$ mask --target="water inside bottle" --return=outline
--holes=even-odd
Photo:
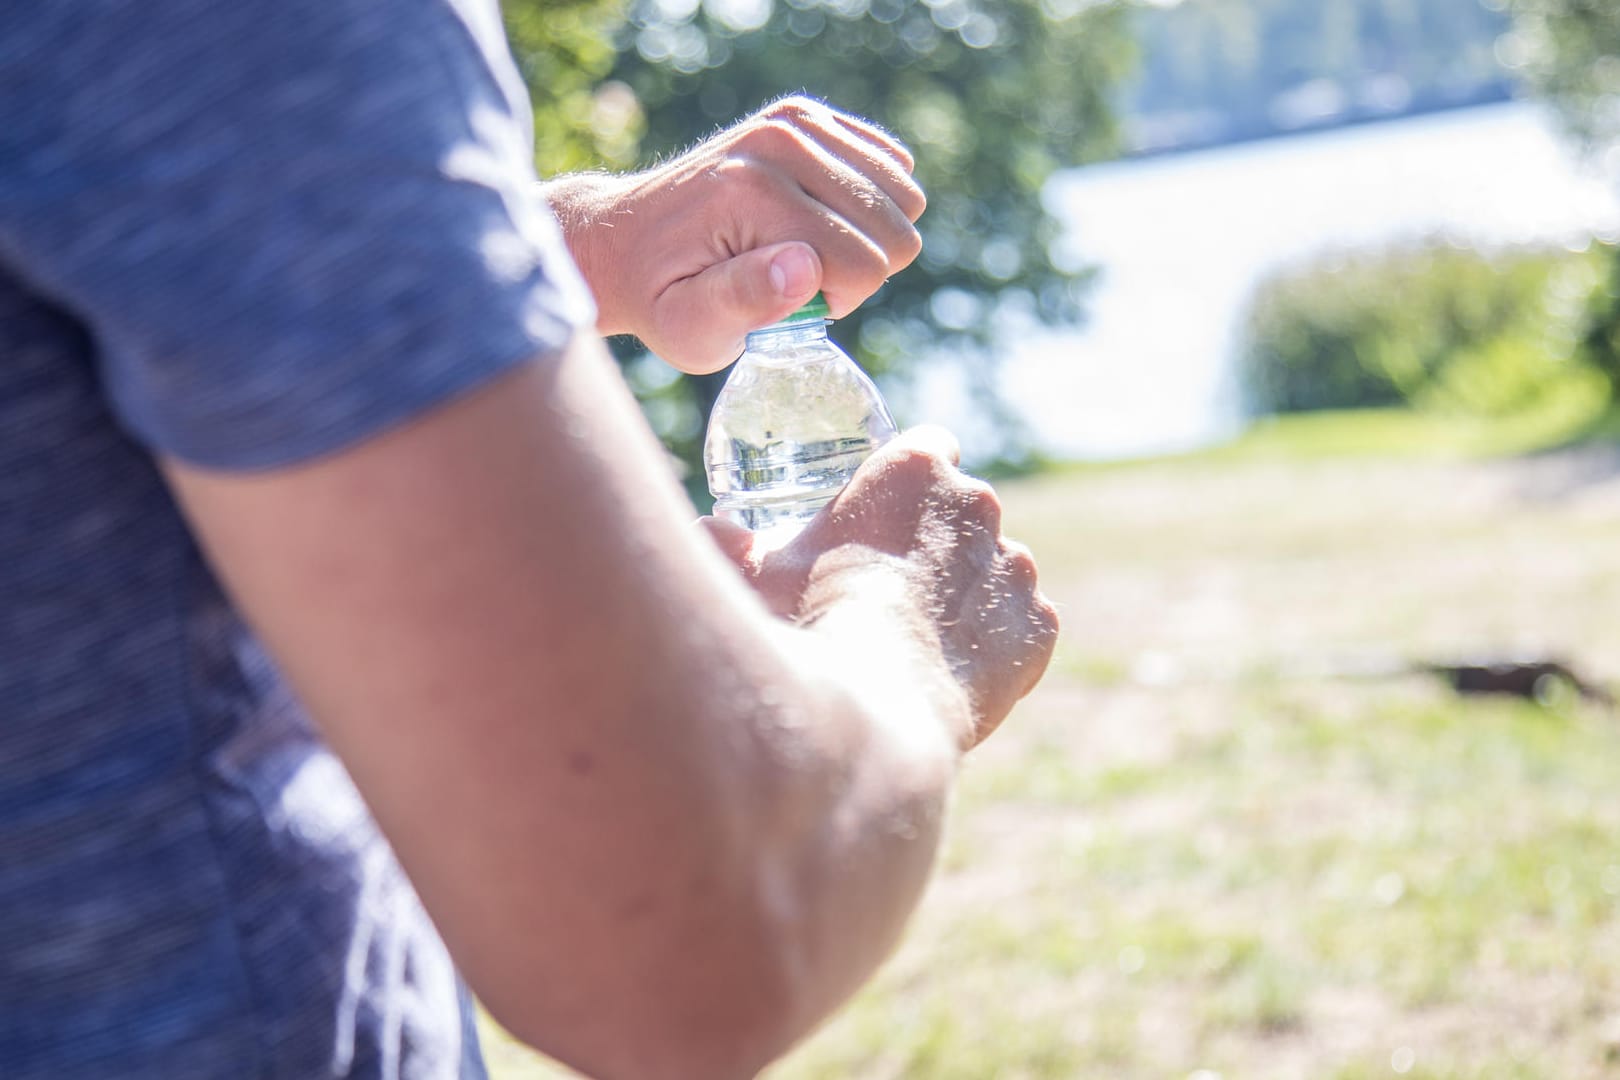
[[[845,355],[827,350],[825,338],[819,351],[800,354],[795,349],[740,364],[718,399],[705,448],[716,514],[763,534],[762,542],[780,541],[797,530],[842,489],[861,462],[895,433],[895,424],[872,383]]]

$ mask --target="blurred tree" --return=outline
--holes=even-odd
[[[1604,374],[1609,384],[1611,401],[1620,401],[1620,245],[1605,245],[1608,265],[1607,281],[1592,296],[1580,348],[1586,361]]]
[[[1620,154],[1620,4],[1613,0],[1510,0],[1515,28],[1504,49],[1510,63],[1524,71],[1532,88],[1554,103],[1568,126],[1596,153]],[[1594,294],[1582,348],[1588,362],[1603,371],[1610,381],[1613,397],[1620,400],[1620,245],[1607,247],[1609,268],[1607,285]],[[1613,174],[1620,177],[1619,164],[1610,167]]]
[[[996,339],[1011,311],[1048,323],[1079,318],[1083,284],[1082,267],[1051,246],[1059,228],[1040,200],[1042,185],[1055,169],[1111,156],[1115,131],[1109,93],[1134,60],[1120,3],[1079,0],[631,0],[612,76],[632,87],[646,114],[645,150],[663,155],[785,93],[802,91],[866,116],[895,131],[916,153],[918,178],[930,197],[921,225],[924,254],[868,304],[842,321],[836,335],[870,369],[898,373],[925,351],[972,359],[965,365],[987,410],[997,408],[991,378]],[[669,410],[676,426],[660,433],[691,460],[698,434],[691,411]],[[659,388],[667,398],[689,390],[701,416],[718,387],[714,378]]]
[[[533,105],[537,163],[546,175],[598,167],[627,168],[636,162],[642,130],[642,117],[633,95],[620,84],[602,85],[615,60],[613,33],[623,22],[623,0],[513,0],[502,5],[505,25],[515,58],[529,88]]]
[[[1508,60],[1527,75],[1534,90],[1552,100],[1572,129],[1596,148],[1620,147],[1620,5],[1611,0],[1510,0],[1515,25],[1511,39],[1504,44]]]
[[[1606,391],[1604,374],[1575,352],[1585,305],[1603,275],[1600,252],[1577,254],[1558,248],[1480,252],[1437,239],[1413,246],[1323,258],[1273,276],[1258,289],[1248,320],[1242,376],[1251,406],[1263,413],[1405,404],[1451,412],[1502,416],[1536,408],[1551,398],[1602,405]]]
[[[1125,20],[1125,0],[621,0],[505,0],[509,34],[535,101],[538,156],[548,172],[602,165],[617,167],[678,151],[704,134],[786,93],[805,92],[869,117],[896,132],[917,153],[919,178],[929,195],[922,257],[869,304],[840,322],[838,337],[870,369],[899,373],[924,352],[961,357],[987,410],[999,411],[991,380],[994,341],[1007,322],[1077,320],[1087,274],[1072,254],[1053,247],[1059,227],[1039,199],[1043,183],[1055,169],[1110,157],[1116,147],[1111,92],[1135,59]],[[697,461],[702,423],[719,381],[679,379],[621,349],[628,376],[656,430],[689,466]]]

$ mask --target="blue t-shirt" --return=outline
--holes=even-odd
[[[594,312],[546,209],[534,198],[528,107],[490,0],[33,0],[0,6],[0,1075],[10,1080],[479,1076],[481,1069],[450,959],[350,782],[220,590],[153,464],[156,453],[227,471],[286,465],[344,448],[560,347]]]

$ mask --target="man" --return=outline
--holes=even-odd
[[[914,431],[882,450],[795,544],[762,558],[738,529],[699,531],[593,329],[634,332],[686,370],[715,369],[735,355],[742,336],[824,290],[835,314],[851,309],[915,255],[922,200],[905,150],[871,126],[809,101],[785,101],[651,173],[563,180],[548,189],[596,309],[533,187],[523,98],[490,0],[284,0],[280,3],[76,1],[12,6],[0,15],[0,840],[0,1076],[33,1077],[443,1077],[481,1074],[455,970],[516,1035],[595,1076],[719,1078],[750,1075],[824,1017],[886,955],[925,882],[957,757],[993,729],[1045,668],[1056,629],[1027,553],[1001,538],[994,494],[955,470],[948,436]]]

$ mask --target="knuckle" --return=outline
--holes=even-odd
[[[931,451],[923,447],[909,446],[897,450],[894,468],[900,472],[914,476],[920,480],[933,481],[937,479],[942,463],[941,459]]]
[[[1003,564],[1007,578],[1012,582],[1024,588],[1033,589],[1038,578],[1038,568],[1032,552],[1024,545],[1016,541],[1004,539],[1001,543]]]
[[[758,158],[747,153],[745,148],[738,147],[739,152],[728,157],[717,165],[714,170],[715,177],[724,184],[726,191],[731,193],[764,191],[773,188],[776,182]]]
[[[740,152],[763,157],[776,157],[797,153],[803,150],[805,137],[797,126],[782,118],[768,117],[761,123],[749,126],[738,137],[737,147]]]
[[[822,108],[819,102],[803,94],[791,94],[778,99],[765,107],[761,112],[761,116],[771,120],[801,121],[813,118]]]
[[[961,490],[958,500],[958,514],[964,521],[978,526],[992,534],[999,533],[1002,511],[999,499],[989,484],[975,479],[964,477],[957,482]]]
[[[953,468],[945,458],[928,448],[916,446],[900,446],[892,449],[882,469],[882,474],[888,483],[918,494],[946,486],[949,482],[948,471]]]
[[[845,182],[852,200],[863,215],[872,214],[881,215],[887,213],[893,201],[873,176],[852,169]]]

